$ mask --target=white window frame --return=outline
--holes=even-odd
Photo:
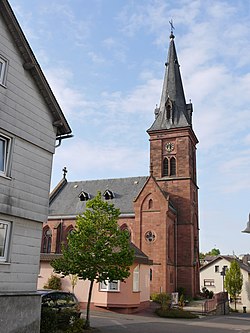
[[[0,56],[0,65],[1,63],[0,70],[0,84],[4,86],[6,85],[6,79],[8,63],[7,59],[5,59],[1,54]]]
[[[0,132],[0,141],[4,142],[5,143],[4,147],[3,156],[0,156],[0,159],[4,159],[1,161],[3,165],[3,170],[0,169],[0,176],[8,176],[9,166],[10,156],[11,142],[11,138],[5,135]]]
[[[3,253],[1,254],[0,252],[0,262],[6,262],[8,260],[9,252],[10,237],[11,233],[11,222],[7,221],[0,220],[0,229],[3,224],[6,228],[6,231],[4,235],[3,244],[0,243],[0,248],[2,245],[3,249]]]
[[[140,265],[138,265],[134,268],[133,273],[133,292],[139,292],[140,290]]]
[[[118,280],[113,280],[112,282],[110,281],[106,281],[100,282],[99,286],[99,290],[101,291],[112,292],[120,292],[120,281]],[[116,288],[113,287],[116,285]]]
[[[204,279],[204,286],[207,287],[215,287],[215,283],[214,279]]]

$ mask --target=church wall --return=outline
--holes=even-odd
[[[174,236],[175,238],[174,225],[175,216],[173,213],[169,213],[168,202],[167,198],[161,191],[155,181],[151,178],[135,202],[134,206],[135,212],[135,224],[136,237],[140,245],[139,248],[153,260],[152,273],[152,281],[150,281],[150,287],[151,293],[166,292],[171,292],[175,290],[175,271],[174,267],[175,263],[175,245]],[[152,239],[149,238],[151,232]]]

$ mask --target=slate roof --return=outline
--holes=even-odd
[[[172,33],[170,36],[170,42],[168,54],[168,59],[166,63],[166,67],[163,86],[161,99],[159,108],[155,109],[156,118],[152,126],[148,130],[148,132],[158,130],[191,126],[192,124],[192,104],[186,104],[186,103],[179,65],[177,54],[174,41],[174,36]],[[168,119],[166,112],[166,104],[169,98],[171,102],[172,108],[173,109],[171,119]]]
[[[108,201],[116,206],[115,207],[119,208],[122,214],[134,214],[133,203],[134,200],[145,184],[148,178],[147,176],[140,176],[138,177],[134,177],[110,179],[87,180],[83,181],[67,182],[62,182],[62,187],[57,189],[56,195],[54,195],[52,191],[53,199],[50,203],[49,212],[49,219],[58,216],[75,216],[83,213],[86,207],[86,202],[79,199],[79,194],[83,191],[90,195],[90,199],[94,197],[99,190],[103,194],[108,189],[114,193],[114,198]]]
[[[250,273],[250,265],[245,263],[243,263],[243,261],[236,257],[231,255],[218,255],[220,256],[216,256],[215,259],[206,264],[200,268],[200,272],[201,271],[214,264],[218,261],[222,259],[224,259],[230,262],[230,263],[235,260],[239,263],[240,268]]]

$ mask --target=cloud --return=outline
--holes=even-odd
[[[65,141],[58,149],[60,150],[60,154],[55,154],[53,170],[55,174],[54,181],[60,181],[61,170],[65,164],[69,172],[68,175],[69,180],[74,174],[74,180],[81,179],[94,179],[122,177],[130,175],[147,175],[148,173],[147,167],[148,163],[148,151],[136,150],[133,146],[129,147],[123,147],[114,143],[104,141],[102,145],[93,141],[83,140],[79,138],[75,138]],[[52,186],[56,186],[55,182]]]

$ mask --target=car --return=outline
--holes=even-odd
[[[51,310],[56,313],[60,314],[67,313],[65,312],[70,313],[71,318],[72,317],[80,318],[81,314],[79,302],[76,297],[73,293],[59,290],[53,290],[43,289],[45,290],[40,290],[36,291],[41,295],[41,309],[42,313]]]

